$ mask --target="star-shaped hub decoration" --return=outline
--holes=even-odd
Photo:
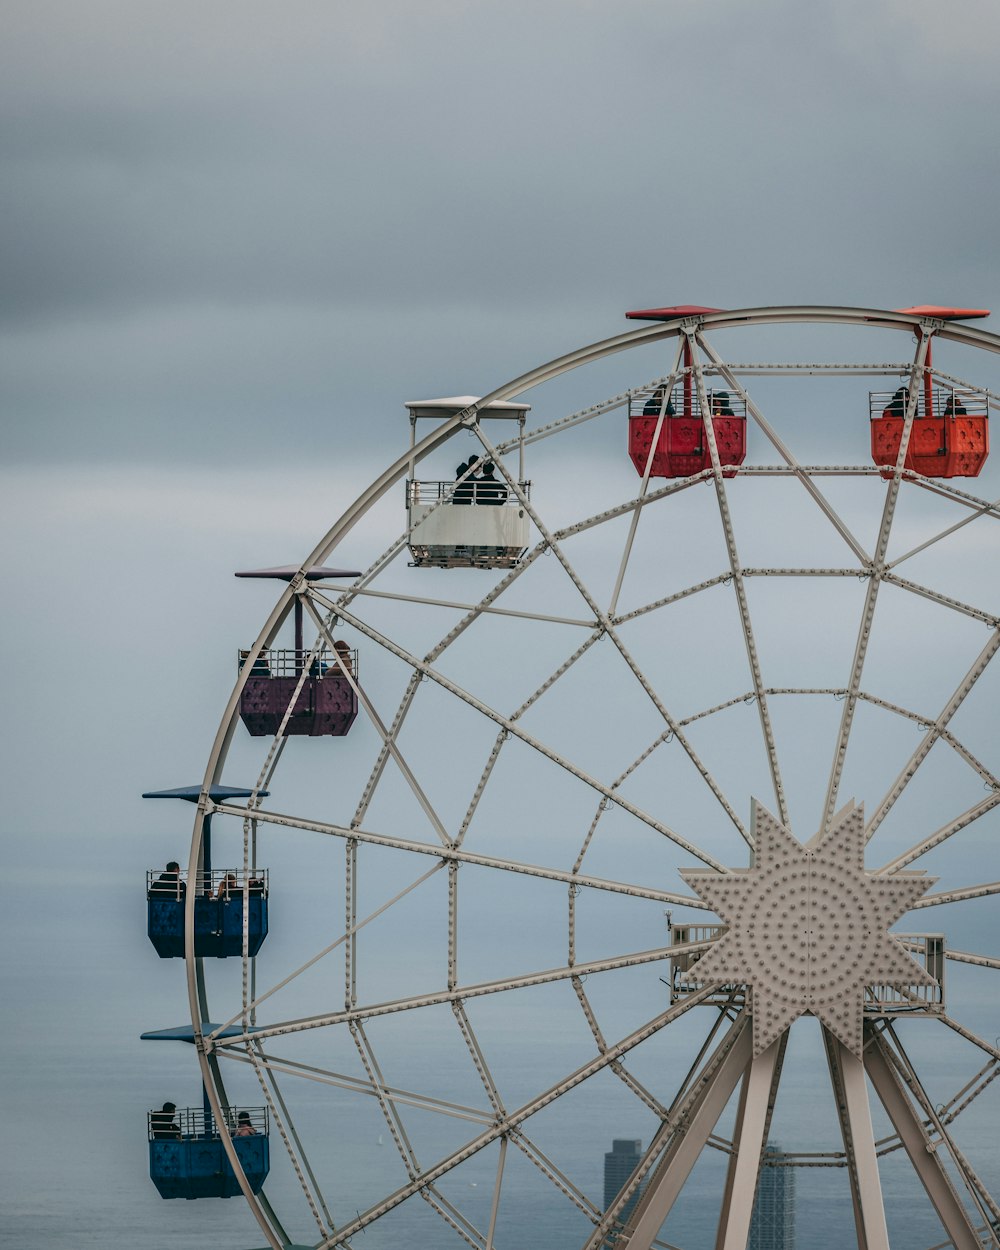
[[[752,820],[755,848],[751,867],[724,874],[704,869],[682,871],[683,880],[715,911],[727,927],[696,965],[700,983],[744,984],[749,986],[755,1054],[760,1054],[799,1016],[811,1012],[854,1054],[861,1057],[863,1008],[866,987],[935,985],[934,980],[887,931],[935,881],[922,872],[902,871],[884,876],[864,871],[864,808],[850,803],[836,815],[828,829],[802,845],[778,820],[753,801]]]

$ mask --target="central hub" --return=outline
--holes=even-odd
[[[870,873],[864,869],[864,808],[850,804],[807,844],[799,843],[783,825],[754,801],[752,815],[754,850],[752,867],[723,874],[703,869],[689,869],[680,875],[728,926],[697,965],[701,983],[745,984],[750,990],[755,1054],[765,1050],[800,1014],[813,1013],[853,1053],[861,1055],[864,993],[867,985],[911,986],[934,985],[934,980],[887,931],[934,882],[922,872]]]

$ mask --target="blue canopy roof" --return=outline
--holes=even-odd
[[[140,1036],[140,1040],[176,1040],[194,1043],[194,1031],[193,1026],[189,1024],[166,1029],[143,1032]],[[259,1026],[251,1026],[247,1029],[237,1026],[230,1026],[222,1031],[218,1036],[225,1038],[243,1035],[248,1032],[253,1033],[259,1031]],[[204,1034],[213,1033],[219,1025],[209,1022],[205,1022],[202,1029]]]
[[[197,802],[200,798],[202,791],[202,786],[198,785],[180,787],[166,790],[146,792],[142,794],[142,798],[178,798],[193,802]],[[252,789],[237,787],[218,785],[212,787],[209,791],[209,797],[214,802],[220,802],[227,799],[251,797],[254,793]],[[270,793],[264,789],[256,792],[261,797],[268,797]]]

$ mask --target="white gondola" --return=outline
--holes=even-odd
[[[514,568],[528,547],[530,520],[521,500],[501,477],[495,483],[472,479],[416,480],[411,467],[406,493],[409,546],[414,567],[457,568]],[[406,403],[411,423],[411,447],[416,445],[416,424],[419,419],[446,420],[479,402],[475,396],[459,396]],[[518,487],[526,498],[531,486],[524,476],[523,424],[530,405],[497,401],[477,411],[476,420],[495,419],[518,421]]]

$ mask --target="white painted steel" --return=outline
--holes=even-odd
[[[828,1033],[828,1046],[835,1055],[844,1099],[843,1123],[848,1127],[849,1136],[845,1135],[845,1149],[852,1159],[857,1188],[856,1196],[859,1242],[868,1250],[890,1250],[874,1141],[874,1137],[862,1058],[848,1050],[836,1037]]]
[[[768,957],[715,969],[715,981],[696,982],[724,956],[727,936],[637,952],[631,942],[578,959],[581,916],[592,896],[706,909],[703,899],[664,888],[668,881],[620,881],[583,871],[609,819],[629,819],[707,867],[689,877],[711,883],[706,896],[735,929],[725,897],[748,877],[663,814],[628,798],[631,783],[669,750],[681,752],[745,848],[755,840],[740,816],[751,796],[729,793],[686,730],[710,731],[744,703],[752,704],[778,817],[788,825],[782,753],[772,722],[785,699],[843,701],[824,805],[826,834],[837,831],[838,791],[862,704],[925,732],[923,740],[870,800],[872,837],[910,786],[932,748],[946,751],[994,791],[979,803],[957,802],[947,823],[913,841],[877,872],[852,869],[857,894],[889,898],[863,911],[881,917],[867,949],[867,985],[913,991],[923,983],[886,931],[893,909],[995,897],[1000,885],[975,883],[922,897],[906,867],[989,815],[1000,800],[997,761],[979,758],[950,724],[1000,649],[1000,617],[995,601],[967,601],[894,570],[933,548],[975,533],[996,544],[983,525],[1000,518],[1000,503],[903,469],[931,339],[1000,353],[1000,338],[972,327],[910,314],[851,308],[795,307],[711,313],[636,328],[543,365],[488,394],[410,405],[412,417],[439,421],[360,495],[299,568],[321,563],[360,527],[370,511],[454,435],[468,431],[492,460],[516,505],[491,507],[412,503],[408,526],[350,587],[307,583],[302,572],[288,584],[250,651],[250,660],[271,644],[297,597],[316,630],[316,647],[332,647],[334,625],[366,641],[365,685],[348,675],[362,711],[353,733],[368,733],[376,748],[344,810],[271,809],[258,795],[280,791],[286,739],[270,743],[247,805],[210,802],[207,790],[222,779],[251,662],[236,682],[209,758],[190,851],[191,880],[202,865],[202,818],[242,821],[245,880],[259,836],[314,836],[325,845],[343,841],[343,907],[326,940],[277,978],[263,978],[244,950],[240,999],[222,1014],[242,1031],[228,1040],[210,1020],[205,970],[193,949],[193,890],[187,900],[186,976],[198,1058],[216,1116],[228,1102],[220,1064],[253,1070],[322,1248],[345,1245],[419,1195],[454,1238],[479,1250],[503,1246],[502,1217],[512,1200],[512,1160],[524,1159],[593,1229],[586,1244],[599,1247],[617,1222],[621,1250],[653,1247],[702,1149],[722,1150],[731,1160],[718,1223],[718,1247],[737,1250],[745,1241],[760,1155],[774,1110],[789,1019],[814,1008],[841,1036],[825,1035],[845,1149],[790,1156],[791,1166],[845,1166],[851,1179],[859,1248],[887,1248],[877,1154],[913,1145],[916,1119],[895,1103],[897,1139],[875,1144],[855,1029],[873,1030],[878,1006],[812,998],[812,970],[791,1013],[783,1002],[770,1035],[760,1034],[758,1017],[784,993]],[[710,467],[687,479],[651,486],[652,452],[625,494],[549,524],[545,481],[524,484],[523,448],[587,432],[643,392],[688,379],[707,413],[706,377],[724,379],[782,464],[744,463],[733,486],[722,471],[711,419],[704,419]],[[887,483],[871,463],[855,463],[836,441],[822,464],[795,455],[793,434],[746,391],[742,376],[892,376],[910,382],[902,444]],[[638,1207],[623,1227],[617,1216],[629,1192],[606,1211],[529,1136],[531,1119],[600,1074],[607,1074],[660,1123],[631,1186],[646,1182]],[[768,680],[750,583],[782,578],[866,583],[850,669],[835,683],[784,685]],[[918,713],[886,697],[868,663],[873,623],[883,587],[994,631],[937,714]],[[567,961],[513,969],[491,981],[462,976],[464,883],[471,871],[494,874],[500,884],[532,877],[565,889]],[[597,1056],[524,1101],[504,1096],[507,1080],[468,1004],[494,995],[529,995],[545,984],[570,989]],[[496,793],[512,743],[591,790],[597,807],[580,828],[579,851],[557,866],[545,857],[546,823],[537,822],[538,863],[464,845]],[[600,643],[620,660],[623,695],[655,711],[660,727],[610,781],[525,726],[599,653]],[[747,671],[738,688],[678,710],[631,645],[637,623],[707,595],[728,597]],[[338,1195],[329,1193],[293,1094],[303,1082],[378,1104],[404,1182],[336,1223]],[[364,944],[372,923],[422,895],[444,868],[446,949],[440,989],[375,1001],[365,987]],[[921,333],[912,363],[727,364],[711,340],[725,330],[800,323]],[[715,494],[722,557],[697,580],[644,603],[622,602],[643,530],[702,485]],[[379,1020],[405,1011],[419,1017],[447,1010],[482,1087],[482,1108],[387,1079],[378,1041]],[[489,621],[506,628],[571,629],[576,638],[512,712],[453,675],[453,656]],[[734,494],[788,483],[807,497],[840,543],[836,566],[821,558],[795,569],[762,559],[748,566]],[[447,813],[408,730],[430,687],[491,728],[487,759],[462,781],[464,811],[458,820]],[[529,407],[516,401],[573,369],[676,338],[670,372],[532,429],[522,428]],[[585,982],[647,967],[655,991],[657,965],[674,955],[693,980],[667,1011],[648,1010],[639,1029],[621,1030]],[[517,564],[502,575],[474,571],[458,596],[421,595],[418,569],[404,587],[392,580],[408,545],[504,551]],[[675,1094],[632,1066],[645,1044],[697,1006],[710,1005],[714,1027]],[[268,1014],[280,995],[335,951],[343,958],[343,1008],[320,1001],[314,1014],[289,1018]],[[905,493],[930,495],[953,512],[935,531],[888,560],[898,503]],[[390,852],[435,860],[377,906],[362,905],[366,854]],[[342,1029],[364,1076],[269,1050],[274,1038],[296,1039]],[[458,1169],[488,1146],[498,1151],[488,1213],[472,1219],[447,1185]],[[1000,1051],[945,1015],[950,1035],[990,1056],[986,1067],[947,1102],[939,1133],[991,1084],[1000,1069]],[[431,833],[369,827],[369,814],[392,778],[399,776]],[[462,1146],[430,1162],[423,1160],[410,1118],[414,1111],[476,1126]],[[547,610],[520,594],[544,556],[571,587],[577,613]],[[845,481],[884,499],[876,532],[863,533],[832,493]],[[915,1075],[904,1056],[869,1032],[880,1097]],[[384,624],[412,611],[451,615],[448,628],[431,648]],[[229,1142],[226,1147],[251,1207],[274,1250],[295,1240],[267,1198],[250,1195]],[[573,544],[593,532],[619,535],[600,589]],[[997,1208],[956,1145],[952,1155],[984,1219]],[[733,1143],[717,1136],[716,1125],[740,1080],[744,1082]],[[820,933],[813,962],[828,982],[843,951]],[[478,417],[516,418],[519,435],[494,445]],[[379,656],[407,675],[390,704],[378,683]],[[811,847],[791,888],[811,890],[812,873],[832,870]],[[993,972],[1000,964],[991,954],[946,950],[947,958]],[[966,1232],[941,1195],[935,1205],[952,1238]],[[939,1186],[934,1163],[914,1160],[925,1186]],[[992,390],[935,371],[933,375],[998,400]],[[695,350],[690,370],[680,363],[685,340]],[[710,1044],[724,1023],[730,1030],[706,1061]],[[415,1068],[440,1062],[431,1048]]]
[[[530,536],[530,524],[522,509],[506,506],[458,506],[451,502],[445,502],[440,505],[411,504],[409,508],[410,547],[416,559],[433,560],[439,553],[442,558],[453,557],[459,552],[472,552],[505,559],[518,559],[527,548]]]
[[[782,1040],[776,1039],[768,1048],[752,1059],[744,1074],[733,1141],[733,1153],[727,1178],[727,1191],[723,1202],[716,1250],[745,1250],[750,1231],[751,1216],[757,1185],[761,1157],[765,1146],[770,1097]]]
[[[873,1030],[870,1041],[865,1051],[864,1062],[865,1070],[901,1141],[920,1180],[956,1250],[982,1250],[982,1242],[939,1157],[932,1135],[907,1096],[903,1082],[888,1060],[886,1042]]]

